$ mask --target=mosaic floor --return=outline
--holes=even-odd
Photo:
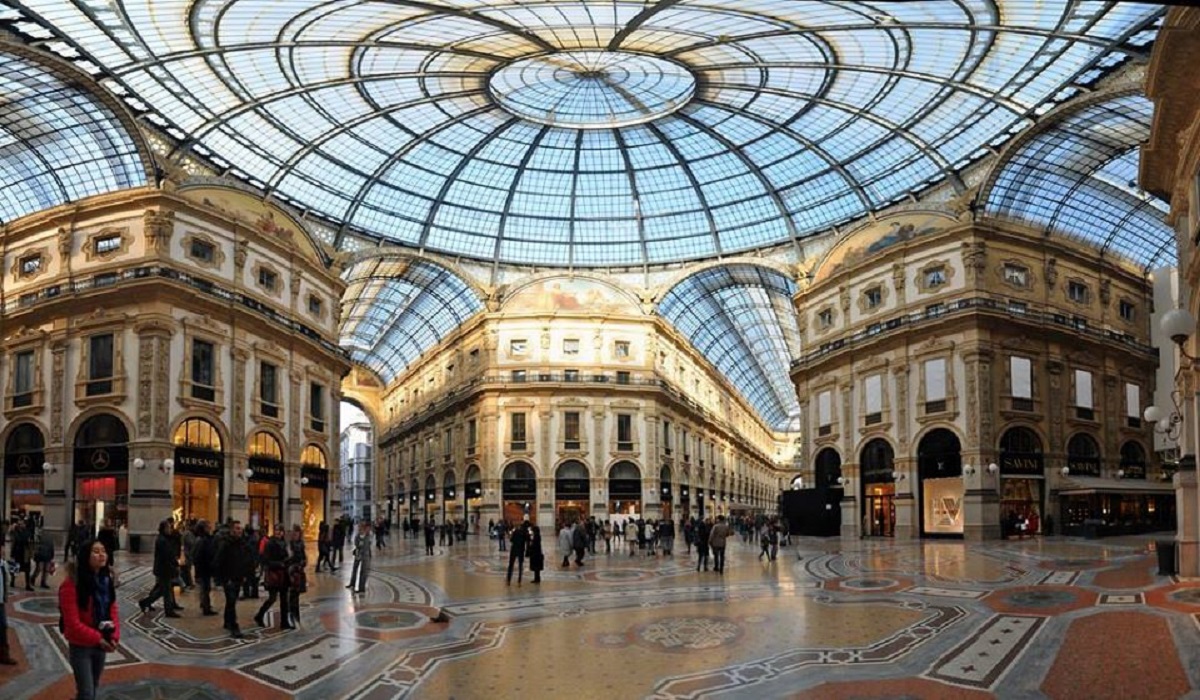
[[[254,626],[252,600],[238,605],[246,639],[228,639],[218,617],[201,617],[194,592],[181,595],[182,619],[139,613],[135,600],[151,585],[148,555],[121,556],[123,643],[105,671],[101,697],[153,699],[394,698],[729,698],[1200,698],[1200,582],[1180,582],[1159,576],[1149,538],[1100,541],[1050,539],[985,543],[798,540],[772,563],[756,559],[756,546],[731,545],[726,574],[695,571],[695,557],[682,552],[673,558],[598,554],[580,567],[548,569],[541,584],[505,585],[506,556],[484,538],[473,538],[428,558],[413,540],[397,539],[378,557],[367,595],[351,597],[345,588],[348,566],[336,574],[310,575],[311,588],[302,601],[301,630],[286,632]],[[0,698],[62,699],[73,696],[53,595],[20,592],[8,605],[19,667],[0,667]],[[431,621],[441,610],[449,621]]]

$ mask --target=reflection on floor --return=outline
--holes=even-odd
[[[1149,539],[1086,541],[1054,538],[969,545],[959,542],[798,540],[773,562],[759,560],[754,545],[732,544],[726,574],[695,571],[695,557],[681,551],[675,558],[603,554],[586,559],[586,566],[547,570],[541,583],[505,584],[506,555],[483,537],[426,556],[413,540],[396,539],[377,558],[368,594],[354,597],[344,588],[347,570],[312,576],[302,604],[302,629],[288,632],[254,626],[252,600],[239,605],[245,640],[228,639],[218,617],[200,617],[195,592],[183,594],[183,619],[138,613],[135,598],[151,585],[148,554],[121,557],[124,640],[104,675],[102,698],[488,698],[879,698],[1173,698],[1200,691],[1200,582],[1180,582],[1158,575]],[[19,592],[8,604],[20,667],[0,667],[0,698],[67,698],[73,691],[52,595]],[[449,621],[432,621],[442,611]]]

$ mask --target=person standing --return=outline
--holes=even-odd
[[[34,550],[33,560],[35,565],[32,577],[36,583],[40,578],[39,587],[43,589],[51,588],[47,583],[47,577],[51,574],[55,555],[53,542],[50,536],[39,528],[36,540],[36,546]]]
[[[587,527],[585,521],[577,521],[572,532],[572,545],[575,555],[575,565],[582,567],[584,564],[584,558],[588,545]]]
[[[562,562],[561,566],[568,569],[570,565],[570,557],[573,551],[572,540],[572,525],[565,521],[558,534],[558,552],[562,557]]]
[[[180,572],[184,591],[195,589],[195,580],[193,574],[194,561],[193,556],[193,551],[196,540],[195,530],[196,526],[196,520],[188,520],[183,530],[181,539],[182,541],[182,549],[183,561]]]
[[[435,527],[431,521],[427,520],[424,525],[424,532],[426,555],[434,555],[435,537]]]
[[[119,548],[118,534],[110,519],[105,519],[98,531],[96,537],[105,547],[108,557],[108,567],[116,578],[116,553]]]
[[[630,558],[634,556],[638,543],[638,529],[636,524],[632,519],[625,521],[624,528],[624,536],[628,549]]]
[[[6,604],[8,585],[8,576],[0,574],[0,665],[17,665],[16,661],[12,658],[8,638]],[[4,555],[4,537],[0,531],[0,566],[6,566]]]
[[[318,560],[316,564],[315,571],[317,573],[321,572],[322,561],[326,564],[330,573],[336,572],[338,568],[334,566],[330,556],[332,545],[332,538],[329,525],[323,521],[320,524],[318,534]]]
[[[725,557],[727,540],[730,534],[730,529],[728,524],[724,515],[718,515],[716,523],[709,534],[709,545],[712,549],[713,557],[714,571],[723,574],[725,566]]]
[[[545,559],[539,526],[534,525],[531,529],[529,542],[527,551],[530,564],[530,569],[533,574],[533,578],[532,583],[537,584],[541,582],[541,573],[545,567]]]
[[[212,607],[211,598],[213,571],[215,560],[215,544],[207,521],[202,519],[196,522],[194,528],[194,536],[190,556],[194,570],[194,576],[199,589],[199,603],[203,616],[214,616],[218,614]]]
[[[366,592],[366,582],[369,574],[372,555],[371,538],[371,524],[364,520],[359,526],[358,534],[354,537],[354,547],[352,552],[354,559],[350,582],[347,587],[355,593],[361,594]],[[432,531],[431,526],[427,524],[426,537],[427,549],[432,550]]]
[[[234,519],[225,530],[218,536],[213,566],[213,573],[218,584],[222,587],[225,600],[224,611],[224,626],[234,639],[243,637],[237,618],[236,605],[241,590],[247,578],[254,575],[255,559],[251,549],[250,540],[244,535],[242,523]]]
[[[173,526],[173,521],[168,518],[160,522],[154,548],[152,572],[155,578],[155,585],[146,597],[138,601],[139,607],[143,613],[153,610],[153,604],[161,597],[164,602],[165,616],[169,618],[180,618],[174,596],[174,580],[178,574],[178,562],[179,552],[170,534]]]
[[[259,586],[261,575],[261,552],[265,544],[262,532],[257,528],[252,526],[245,529],[243,537],[247,543],[251,558],[251,567],[247,575],[243,579],[241,595],[243,599],[259,599]]]
[[[693,543],[696,547],[697,559],[696,571],[708,571],[709,565],[709,529],[708,525],[705,521],[701,520],[694,524],[692,537]]]
[[[659,524],[659,540],[664,556],[669,556],[673,557],[673,548],[675,537],[675,528],[674,521],[669,518],[663,518]]]
[[[606,520],[602,526],[601,532],[605,543],[606,555],[611,555],[611,542],[613,534],[610,520]]]
[[[22,519],[17,519],[14,524],[11,531],[12,544],[11,549],[12,559],[17,563],[19,571],[25,574],[25,590],[34,591],[31,581],[31,565],[33,542],[31,527]],[[16,588],[16,572],[10,571],[10,588]]]
[[[108,562],[106,546],[97,541],[89,541],[81,544],[76,562],[70,566],[58,591],[59,608],[62,612],[62,630],[69,647],[69,661],[73,672],[76,690],[76,700],[95,700],[107,654],[116,650],[120,640],[120,630],[114,580]]]
[[[330,561],[334,564],[343,564],[343,553],[346,537],[346,532],[345,523],[343,518],[338,518],[331,529],[331,552]]]
[[[528,528],[530,524],[526,521],[514,529],[511,538],[511,546],[506,579],[506,585],[511,583],[514,565],[516,563],[518,583],[520,585],[523,576],[524,562],[527,552],[529,537]]]

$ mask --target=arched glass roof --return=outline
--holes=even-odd
[[[405,257],[384,256],[367,258],[353,265],[343,276],[348,286],[344,297],[340,335],[341,345],[349,351],[352,359],[374,371],[388,385],[423,353],[435,345],[484,308],[482,301],[466,281],[448,269],[429,260]]]
[[[801,354],[801,338],[792,301],[796,286],[788,277],[771,269],[749,264],[732,264],[707,268],[685,278],[665,294],[657,310],[733,383],[767,423],[777,430],[792,431],[799,429],[800,406],[790,378],[790,362]]]
[[[0,95],[0,222],[7,222],[25,215],[93,195],[147,184],[147,168],[135,142],[112,108],[61,69],[28,57],[18,48],[0,43],[0,75],[3,79]]]
[[[1022,141],[1000,166],[990,190],[984,194],[984,213],[1044,227],[1048,231],[1085,241],[1105,251],[1112,251],[1149,269],[1178,263],[1175,235],[1164,219],[1169,205],[1137,187],[1140,145],[1149,138],[1153,104],[1142,95],[1127,95],[1089,104],[1074,110]]]
[[[165,122],[180,142],[174,156],[194,151],[276,196],[360,233],[422,249],[509,263],[588,266],[651,264],[704,258],[778,244],[820,232],[876,210],[955,172],[1029,123],[1031,116],[1093,82],[1148,40],[1143,31],[1162,8],[1137,3],[995,0],[893,3],[740,0],[125,0],[118,4],[75,0],[24,0],[22,11],[55,30],[106,75],[104,84]]]

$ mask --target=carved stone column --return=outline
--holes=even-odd
[[[964,352],[966,395],[966,424],[967,440],[962,451],[962,462],[977,467],[977,475],[966,480],[963,505],[964,525],[964,538],[973,541],[988,539],[997,539],[1001,536],[1000,521],[999,495],[994,488],[984,488],[980,474],[984,473],[986,465],[994,455],[994,420],[995,406],[991,380],[993,354],[988,348],[973,348]]]
[[[151,250],[160,255],[169,254],[169,248],[174,228],[175,212],[167,210],[160,211],[146,210],[143,215],[144,231]]]

